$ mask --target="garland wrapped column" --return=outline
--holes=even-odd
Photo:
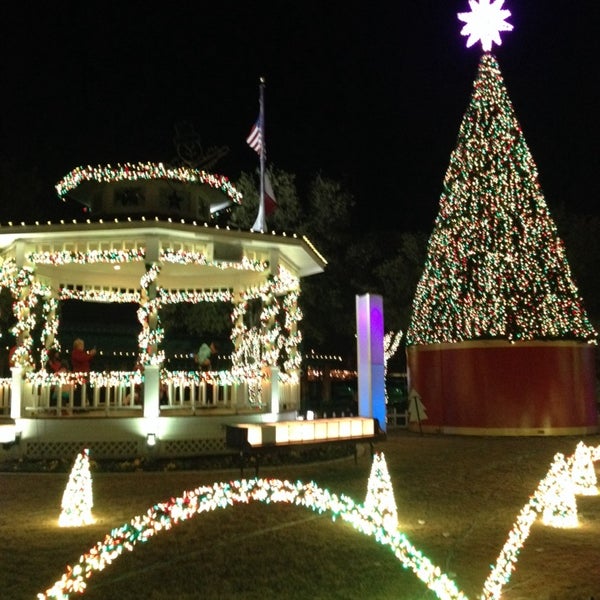
[[[143,366],[144,372],[144,417],[158,417],[160,412],[159,403],[160,377],[160,367],[164,359],[164,351],[158,349],[164,335],[159,324],[159,309],[160,301],[157,297],[155,281],[161,268],[157,263],[146,263],[146,272],[141,280],[141,295],[140,304],[137,315],[142,327],[139,337],[140,362]]]
[[[11,329],[16,340],[17,346],[14,356],[15,363],[19,364],[23,370],[30,370],[34,368],[34,363],[32,355],[32,347],[33,343],[31,333],[35,326],[36,321],[35,316],[34,309],[37,303],[37,296],[31,292],[33,276],[33,270],[27,267],[23,267],[17,274],[15,278],[14,286],[11,290],[15,299],[13,303],[13,313],[16,318],[16,325]]]

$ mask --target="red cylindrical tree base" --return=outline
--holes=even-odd
[[[475,341],[407,347],[407,357],[409,394],[417,393],[423,406],[419,413],[421,420],[416,422],[413,412],[409,428],[416,431],[456,434],[483,435],[577,435],[597,433],[599,429],[596,400],[595,345],[574,342],[530,342]]]

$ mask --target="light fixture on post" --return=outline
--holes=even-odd
[[[155,433],[148,433],[146,437],[146,442],[148,446],[152,447],[156,445],[157,441],[157,437]]]
[[[17,429],[16,423],[14,419],[7,417],[0,417],[0,443],[6,448],[10,447],[21,440],[21,431]]]

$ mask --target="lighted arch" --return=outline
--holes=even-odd
[[[438,597],[446,599],[466,599],[466,597],[445,574],[411,544],[404,534],[398,531],[395,505],[383,454],[375,455],[365,504],[359,504],[346,495],[339,496],[313,482],[305,483],[299,481],[292,483],[286,480],[257,478],[215,483],[211,486],[203,486],[184,492],[182,496],[153,506],[143,515],[136,516],[129,522],[113,530],[81,556],[77,564],[69,567],[53,587],[38,595],[38,600],[57,598],[68,598],[71,593],[83,594],[91,576],[115,561],[125,550],[132,551],[138,543],[147,541],[160,532],[167,531],[176,525],[198,514],[232,506],[239,503],[260,502],[269,503],[282,502],[304,507],[319,513],[330,513],[334,521],[338,518],[349,523],[360,532],[373,537],[381,544],[389,547],[406,568],[410,568]]]
[[[410,569],[442,600],[458,599],[467,600],[467,596],[457,588],[455,583],[409,542],[406,536],[398,530],[397,511],[390,479],[383,453],[374,454],[365,503],[357,503],[348,496],[335,494],[313,482],[305,483],[299,481],[292,483],[287,480],[257,478],[215,483],[211,486],[201,486],[167,502],[156,504],[143,515],[134,517],[130,522],[112,530],[106,537],[81,556],[77,565],[70,567],[52,587],[37,596],[38,600],[65,599],[72,593],[84,593],[90,577],[116,560],[125,550],[132,551],[138,543],[147,541],[159,532],[170,530],[173,526],[198,514],[253,501],[268,503],[282,502],[304,507],[319,513],[330,513],[333,520],[340,518],[362,533],[375,538],[381,545],[389,547],[404,567]],[[572,527],[577,521],[575,495],[598,495],[597,481],[593,464],[600,459],[600,446],[590,448],[580,441],[574,454],[566,459],[558,452],[549,470],[518,515],[497,560],[484,584],[480,599],[499,599],[515,568],[519,553],[529,535],[532,525],[541,514],[544,524],[559,527]]]

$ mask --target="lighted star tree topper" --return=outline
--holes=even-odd
[[[564,246],[548,208],[538,178],[538,171],[516,116],[495,57],[490,53],[483,53],[472,93],[444,179],[438,214],[428,244],[426,263],[414,297],[411,320],[406,336],[407,345],[455,342],[488,339],[515,341],[554,340],[596,343],[596,334],[590,322],[572,275]]]
[[[505,0],[478,0],[469,0],[469,5],[472,12],[459,13],[457,15],[460,20],[466,23],[461,30],[462,35],[468,36],[467,43],[467,47],[471,47],[480,40],[482,48],[485,52],[491,51],[493,42],[501,46],[500,31],[512,31],[513,25],[505,21],[511,14],[509,10],[502,9]]]

